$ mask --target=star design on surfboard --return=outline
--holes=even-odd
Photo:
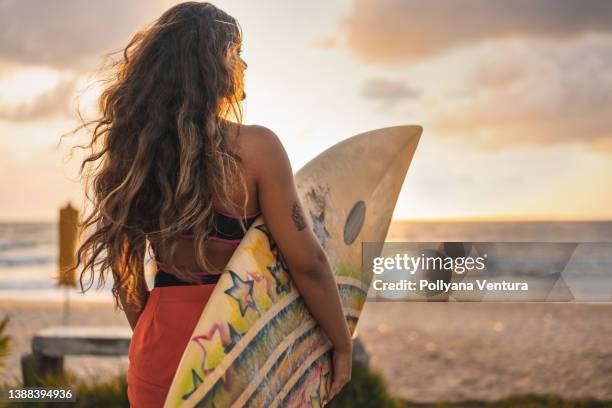
[[[269,247],[271,252],[280,262],[282,266],[285,270],[289,270],[288,266],[284,260],[280,251],[277,245],[270,232],[265,224],[262,224],[254,227],[259,230],[265,234],[269,242]]]
[[[273,277],[276,283],[276,294],[280,294],[283,292],[290,293],[291,289],[290,284],[291,282],[287,273],[283,273],[283,268],[280,261],[277,256],[274,264],[266,267]]]
[[[182,400],[187,400],[196,390],[203,382],[203,380],[194,369],[191,369],[192,380],[193,388],[192,390],[182,396]]]
[[[313,223],[313,231],[315,235],[318,239],[324,249],[325,248],[330,238],[330,234],[325,227],[325,212],[321,211],[320,213],[316,214],[311,210],[309,210],[310,215]]]
[[[277,246],[277,245],[266,225],[267,224],[262,224],[255,227],[255,228],[259,230],[266,235],[267,238],[269,242],[269,246],[271,252],[272,251],[276,250]]]
[[[231,323],[228,323],[229,332],[230,338],[230,342],[226,345],[225,350],[224,350],[227,355],[231,350],[238,342],[242,336],[234,327]]]
[[[194,342],[202,349],[201,366],[201,370],[205,375],[212,371],[219,363],[224,353],[225,355],[224,349],[228,341],[225,337],[220,326],[216,325],[209,333],[196,336],[191,339]]]
[[[241,315],[245,316],[247,310],[250,306],[259,314],[253,295],[253,288],[254,282],[249,280],[245,281],[240,278],[233,270],[229,270],[230,275],[233,283],[232,287],[224,291],[224,292],[237,301]]]

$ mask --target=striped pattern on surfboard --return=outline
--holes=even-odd
[[[260,218],[256,222],[237,250],[241,252],[239,265],[228,265],[229,273],[223,275],[217,285],[225,290],[217,290],[212,294],[224,300],[210,298],[209,302],[220,306],[214,310],[208,310],[206,316],[198,323],[186,352],[192,365],[185,378],[178,403],[197,400],[197,406],[276,406],[286,398],[294,399],[303,398],[305,403],[324,398],[326,382],[329,377],[329,363],[323,364],[319,358],[331,349],[331,345],[314,321],[292,282],[289,273],[284,269],[276,248]],[[349,276],[339,276],[337,281],[348,323],[356,322],[367,294],[367,286],[359,279]],[[316,371],[322,380],[317,383],[304,381],[303,377]],[[300,366],[297,372],[287,368]],[[299,386],[309,385],[308,389]]]

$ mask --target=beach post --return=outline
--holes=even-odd
[[[78,210],[73,207],[69,201],[66,206],[60,209],[59,216],[59,254],[58,258],[59,276],[57,286],[64,287],[65,292],[65,296],[63,316],[64,325],[69,325],[69,294],[70,288],[76,286],[75,265],[76,267],[76,249],[78,242]]]

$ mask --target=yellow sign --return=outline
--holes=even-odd
[[[76,250],[78,242],[78,211],[68,203],[65,207],[60,209],[59,222],[59,275],[58,286],[76,286],[75,268],[76,262]]]

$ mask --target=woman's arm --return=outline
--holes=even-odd
[[[149,292],[144,276],[144,269],[142,270],[142,278],[138,280],[143,283],[136,289],[141,292],[141,296],[143,300],[143,304],[141,310],[136,310],[134,306],[128,303],[126,299],[126,294],[124,289],[119,289],[119,299],[132,330],[134,330],[136,326],[138,320],[143,311],[150,292]]]
[[[281,252],[296,286],[311,312],[331,341],[336,351],[350,353],[352,349],[351,335],[343,313],[338,289],[327,257],[311,228],[309,219],[304,214],[296,189],[289,159],[278,137],[268,129],[259,126],[255,139],[257,144],[257,155],[256,172],[259,204],[267,225]]]

